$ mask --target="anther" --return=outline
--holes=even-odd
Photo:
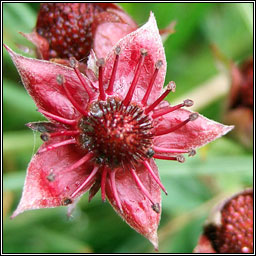
[[[155,65],[156,70],[157,69],[160,69],[162,67],[163,63],[163,61],[162,60],[158,60]]]
[[[59,74],[56,76],[56,80],[59,85],[63,85],[64,81],[64,79],[63,75]]]
[[[118,45],[115,49],[115,54],[118,55],[119,55],[121,51],[121,47],[119,46]]]
[[[151,206],[153,210],[157,213],[160,213],[160,207],[159,203],[154,203],[156,204],[152,204]]]
[[[105,63],[105,62],[104,58],[100,58],[96,61],[96,65],[99,67],[103,67]]]
[[[185,157],[182,155],[177,155],[176,158],[178,162],[183,163],[185,162]]]
[[[47,177],[46,177],[49,182],[53,182],[55,180],[55,176],[52,170]]]
[[[72,200],[69,198],[64,198],[63,201],[63,205],[65,206],[71,204],[72,204]]]
[[[189,107],[193,106],[194,102],[192,100],[188,99],[186,99],[186,101],[185,99],[183,103],[185,107]]]
[[[148,149],[148,150],[146,154],[148,158],[152,158],[153,157],[155,153],[153,149],[152,148]]]
[[[175,92],[176,88],[176,85],[174,81],[173,81],[169,82],[169,83],[166,87],[166,89],[171,91],[174,92]]]
[[[189,149],[188,154],[188,156],[192,156],[196,155],[196,151],[193,149]]]
[[[191,115],[190,113],[189,120],[189,121],[193,121],[197,119],[199,116],[199,114],[197,113],[192,113]]]
[[[148,53],[146,49],[142,48],[140,51],[142,56],[147,56],[147,52]]]
[[[42,133],[40,136],[40,138],[44,141],[48,141],[50,137],[51,136],[47,133]]]
[[[78,68],[78,62],[74,57],[70,57],[69,60],[70,66],[73,68]]]

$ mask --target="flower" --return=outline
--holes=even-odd
[[[217,207],[209,220],[204,228],[204,233],[200,238],[197,246],[193,252],[198,253],[253,253],[253,189],[247,189],[239,193],[238,193],[227,200]]]
[[[74,57],[79,60],[87,58],[92,48],[93,48],[98,58],[104,57],[117,41],[132,31],[136,30],[137,26],[135,22],[118,5],[111,3],[44,3],[41,4],[37,20],[36,26],[33,32],[29,34],[21,33],[34,44],[36,45],[39,58],[47,60],[54,58],[61,59],[67,59],[70,57]]]
[[[162,93],[166,70],[166,63],[164,51],[161,39],[153,13],[149,19],[145,25],[121,39],[110,51],[105,59],[100,58],[96,61],[97,71],[97,81],[91,80],[83,74],[79,72],[78,63],[74,57],[70,59],[70,67],[43,60],[27,58],[15,53],[6,46],[9,53],[20,74],[25,87],[36,103],[39,111],[50,121],[44,122],[29,123],[28,127],[42,133],[41,137],[44,142],[30,162],[21,200],[12,217],[16,216],[26,210],[67,205],[73,205],[88,189],[90,201],[100,188],[103,202],[107,198],[115,210],[131,227],[151,241],[154,246],[158,247],[157,230],[161,213],[161,189],[167,194],[166,190],[160,180],[157,167],[153,159],[163,159],[184,162],[183,154],[194,155],[195,149],[225,134],[233,128],[210,120],[196,113],[183,109],[194,104],[189,99],[173,107],[163,100],[167,94],[175,90],[175,84],[172,80]]]
[[[236,128],[231,134],[237,139],[245,146],[248,148],[252,148],[253,136],[253,73],[253,61],[252,57],[242,62],[238,67],[235,63],[231,62],[230,66],[231,86],[230,91],[228,99],[228,103],[224,114],[223,121],[228,124],[235,124]]]

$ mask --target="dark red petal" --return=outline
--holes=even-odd
[[[160,219],[161,213],[161,195],[160,188],[149,173],[147,169],[143,165],[136,167],[136,172],[143,184],[150,194],[155,203],[158,203],[160,208],[157,214],[152,208],[152,203],[143,194],[136,184],[132,176],[128,170],[125,171],[122,169],[117,170],[116,177],[116,185],[118,194],[121,204],[123,212],[122,213],[118,207],[109,182],[107,182],[106,186],[106,190],[107,196],[111,204],[115,210],[120,216],[123,219],[134,229],[139,233],[146,237],[154,246],[156,250],[158,247],[158,241],[157,230]],[[150,163],[155,173],[158,177],[158,170],[156,165],[152,159]]]
[[[42,122],[31,122],[26,124],[26,126],[35,131],[37,131],[41,133],[48,133],[55,132],[67,129],[64,126],[60,124],[55,124],[55,123],[40,121]]]
[[[22,56],[14,52],[6,46],[7,50],[11,56],[14,63],[18,70],[25,87],[36,103],[38,107],[53,114],[61,116],[68,119],[74,119],[81,115],[74,107],[68,98],[62,85],[58,84],[56,76],[61,75],[65,78],[66,84],[70,92],[79,105],[83,108],[86,109],[88,101],[88,95],[81,84],[73,69],[47,61],[33,59]]]
[[[166,148],[187,149],[200,147],[224,135],[228,132],[233,129],[233,126],[226,126],[206,118],[201,115],[195,120],[187,123],[187,124],[180,128],[168,134],[155,137],[154,141],[154,145],[159,147]],[[155,126],[157,131],[162,131],[174,126],[187,119],[192,112],[184,109],[180,109],[172,112],[163,116],[158,118],[155,122]]]
[[[29,165],[22,196],[19,204],[12,216],[12,218],[16,216],[24,211],[28,210],[53,207],[70,204],[89,189],[92,183],[91,183],[81,191],[71,200],[70,196],[77,188],[88,176],[92,168],[91,164],[84,164],[75,170],[69,171],[65,171],[73,164],[83,157],[85,155],[74,145],[66,145],[50,151],[34,155]],[[45,143],[41,146],[40,150],[50,145],[61,141],[64,138],[52,138],[49,142]]]
[[[216,252],[213,248],[211,244],[211,242],[205,235],[201,235],[199,239],[198,243],[193,252],[194,253],[216,253]]]
[[[31,32],[33,33],[28,33],[30,34],[20,32],[21,36],[22,35],[36,46],[37,49],[37,53],[40,59],[49,59],[49,44],[47,40],[43,37],[39,35],[36,31]]]
[[[155,69],[155,65],[158,60],[162,60],[163,64],[159,71],[151,93],[149,97],[148,104],[152,103],[159,96],[163,86],[166,70],[166,63],[164,50],[154,15],[151,13],[149,20],[145,25],[121,39],[116,45],[121,48],[114,86],[114,92],[122,98],[124,98],[128,91],[134,77],[136,68],[141,54],[141,49],[145,49],[147,53],[137,85],[133,95],[132,101],[141,101],[145,94],[145,93]],[[113,65],[115,58],[115,46],[107,56],[104,74],[104,84],[108,85],[112,71]]]
[[[97,27],[95,30],[93,48],[98,58],[102,58],[106,57],[109,52],[116,43],[122,38],[128,34],[136,30],[137,29],[137,25],[124,11],[115,9],[107,9],[107,12],[100,13],[96,18],[96,20],[102,17],[104,22],[98,22]],[[113,17],[117,17],[122,22],[117,24],[118,20],[113,23]],[[107,22],[106,19],[110,16],[112,18],[112,22]],[[111,16],[110,15],[115,15]]]

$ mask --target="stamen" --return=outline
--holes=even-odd
[[[147,54],[147,51],[145,49],[141,49],[141,55],[136,69],[134,77],[128,92],[124,100],[123,99],[123,104],[126,106],[128,106],[131,100],[132,100],[133,94],[141,72],[142,71],[142,67],[144,63],[144,60]]]
[[[40,109],[38,109],[38,113],[39,112],[52,119],[56,121],[60,122],[64,124],[71,125],[76,125],[77,121],[75,120],[71,120],[58,116],[44,110]]]
[[[103,169],[101,180],[101,197],[103,202],[107,201],[106,200],[105,188],[106,184],[107,174],[108,173],[107,170],[106,166],[104,166]]]
[[[185,158],[183,155],[171,156],[167,156],[154,154],[156,155],[152,156],[156,159],[167,160],[172,160],[177,161],[181,163],[184,163],[185,162]]]
[[[175,82],[172,81],[167,85],[166,90],[158,99],[145,110],[145,114],[147,114],[153,110],[159,103],[160,105],[160,103],[171,91],[174,92],[176,87],[176,86]]]
[[[143,163],[144,165],[147,169],[151,175],[154,179],[164,192],[166,195],[168,194],[165,188],[158,177],[157,176],[154,172],[150,165],[148,161],[144,161]]]
[[[37,154],[40,154],[47,151],[50,151],[59,147],[71,144],[75,144],[76,142],[77,141],[73,138],[68,140],[67,140],[51,145],[44,148],[40,150],[38,150]]]
[[[117,69],[119,58],[119,56],[121,49],[118,45],[115,50],[115,54],[116,54],[114,63],[111,76],[108,89],[106,91],[107,94],[112,95],[113,93],[113,87],[115,79]]]
[[[99,86],[99,99],[104,101],[106,99],[106,95],[103,87],[103,67],[105,63],[104,59],[102,58],[101,58],[97,60],[96,65],[98,66],[99,70],[98,78]]]
[[[91,173],[90,174],[82,184],[72,193],[71,198],[73,198],[83,189],[89,184],[96,174],[99,168],[100,167],[95,166]]]
[[[147,101],[151,91],[154,83],[155,81],[159,70],[163,64],[164,63],[160,60],[158,60],[155,65],[155,70],[153,75],[147,88],[147,90],[141,102],[144,106],[147,104]]]
[[[132,168],[130,168],[130,171],[136,183],[139,188],[150,201],[151,201],[152,205],[156,205],[155,204],[150,194],[143,184],[142,183],[137,174],[136,175],[136,171]]]
[[[185,125],[190,121],[193,121],[197,119],[199,115],[197,114],[199,113],[193,113],[191,114],[190,114],[189,118],[188,118],[177,125],[168,129],[167,129],[160,131],[156,129],[154,134],[155,136],[159,136],[170,133],[180,128]]]
[[[63,131],[51,133],[42,133],[40,136],[43,141],[47,141],[51,138],[61,136],[70,136],[77,135],[81,132],[77,130],[71,131],[63,130]]]
[[[69,91],[67,87],[65,78],[61,75],[59,74],[56,79],[58,83],[58,84],[62,85],[66,94],[68,98],[72,104],[79,112],[85,116],[89,115],[88,114],[85,110],[83,110],[73,97],[71,93]]]
[[[154,119],[166,114],[167,114],[181,108],[185,106],[186,107],[191,107],[193,105],[193,101],[189,99],[186,100],[182,103],[172,107],[165,107],[161,109],[155,110],[157,111],[153,113],[152,118],[154,118]]]
[[[113,195],[116,201],[117,206],[119,209],[122,214],[123,212],[123,211],[121,203],[117,190],[115,180],[115,175],[116,171],[115,170],[111,170],[109,174],[110,174],[110,181],[112,189]]]
[[[191,153],[192,150],[193,150],[194,153],[194,150],[192,149],[188,149],[189,150],[183,149],[173,149],[165,148],[154,146],[153,145],[153,150],[157,153],[167,153],[176,154],[176,153],[180,154],[187,153]]]
[[[89,100],[90,102],[93,98],[95,94],[88,85],[85,79],[81,73],[80,72],[78,68],[78,61],[73,57],[71,57],[70,60],[70,65],[74,70],[81,83],[85,89],[88,94],[89,98]]]

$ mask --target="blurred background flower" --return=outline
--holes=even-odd
[[[241,191],[219,203],[212,211],[204,227],[204,231],[198,242],[198,244],[193,253],[253,253],[253,189],[246,189]]]
[[[3,146],[4,192],[3,212],[4,216],[4,236],[3,245],[5,253],[81,253],[85,252],[104,253],[138,253],[153,252],[150,244],[142,237],[126,225],[112,210],[109,204],[103,204],[97,195],[92,203],[88,203],[87,195],[83,197],[73,214],[73,218],[68,220],[66,216],[66,208],[48,209],[27,212],[12,220],[8,219],[19,200],[28,162],[35,151],[41,143],[39,136],[25,127],[25,123],[44,119],[36,110],[35,105],[25,91],[14,66],[6,51],[3,51],[4,86],[3,91],[3,118],[4,142]],[[217,70],[209,44],[215,44],[228,59],[238,63],[252,55],[253,49],[253,5],[245,3],[127,3],[121,5],[140,26],[147,21],[150,11],[154,12],[160,29],[165,27],[173,20],[177,20],[176,31],[164,43],[168,65],[166,81],[174,80],[177,86],[176,93],[169,96],[168,100],[173,104],[182,102],[184,98],[192,98],[195,103],[193,109],[214,120],[221,121],[224,103],[230,88],[230,76]],[[159,229],[159,252],[174,253],[187,253],[192,252],[197,243],[204,221],[215,202],[224,195],[233,191],[238,191],[245,187],[252,186],[253,166],[252,148],[245,148],[241,142],[224,137],[199,150],[197,156],[188,160],[183,164],[164,161],[158,161],[161,179],[168,192],[168,196],[163,195],[163,211]],[[39,3],[3,3],[3,41],[17,52],[24,54],[24,49],[29,54],[33,45],[17,32],[30,33],[35,26]]]

